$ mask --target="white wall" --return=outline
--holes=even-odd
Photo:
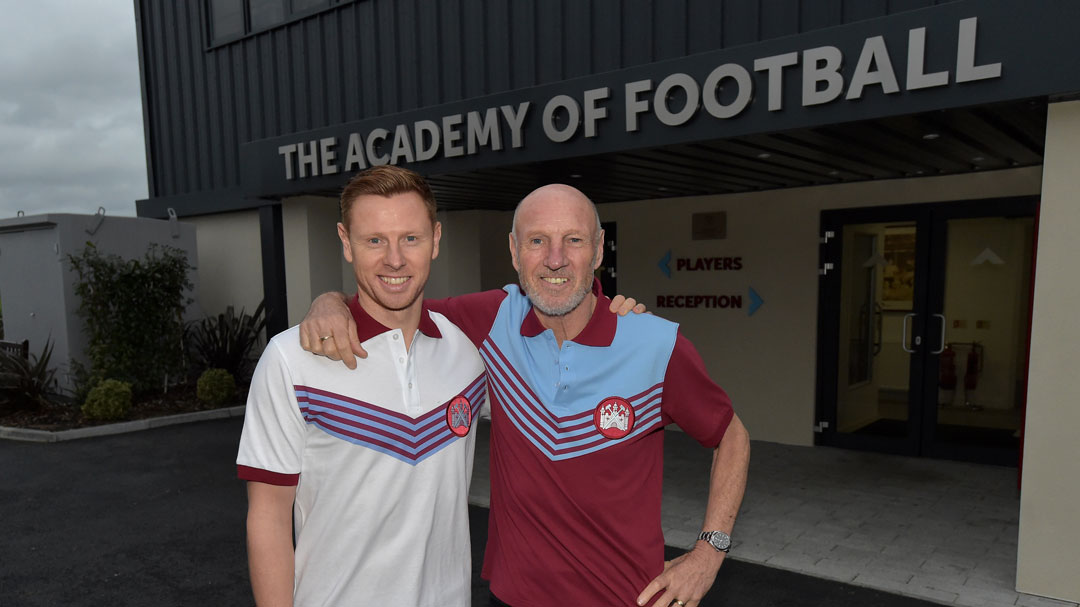
[[[1077,279],[1076,241],[1080,226],[1080,177],[1076,169],[1080,150],[1080,101],[1049,104],[1036,264],[1023,467],[1018,553],[1017,590],[1076,602],[1080,601],[1080,578],[1077,574],[1080,557],[1080,518],[1077,514],[1080,497],[1080,443],[1076,440],[1080,424],[1080,384],[1076,379],[1080,350],[1080,283]]]
[[[199,316],[216,315],[225,311],[228,306],[234,306],[238,314],[242,307],[248,312],[252,312],[263,298],[261,244],[258,211],[254,210],[184,218],[184,222],[196,225],[197,261],[200,279],[200,286],[196,303],[199,309]]]
[[[617,221],[619,238],[619,291],[646,303],[655,313],[680,323],[685,334],[696,344],[713,377],[732,395],[737,411],[755,439],[802,445],[813,444],[818,280],[818,247],[820,210],[828,209],[1038,194],[1040,185],[1039,167],[987,173],[858,183],[740,194],[606,204],[599,207],[602,221]],[[723,272],[675,272],[668,280],[656,265],[669,248],[674,257],[743,257],[743,270]],[[743,309],[681,309],[657,308],[657,296],[672,294],[742,294]],[[689,240],[692,212],[727,211],[727,239],[707,241]],[[765,302],[753,317],[747,316],[747,287],[753,287]]]
[[[341,242],[337,234],[337,224],[340,218],[340,208],[337,198],[304,196],[285,199],[282,204],[283,237],[285,253],[286,290],[289,326],[298,324],[306,313],[313,299],[323,292],[343,290],[350,293],[355,292],[355,280],[347,288],[343,287],[343,259]]]
[[[483,290],[499,289],[508,283],[517,283],[517,276],[511,262],[508,245],[508,236],[512,221],[512,211],[499,211],[483,210],[439,212],[439,219],[443,224],[443,238],[440,257],[433,265],[431,278],[425,293],[428,298],[439,298]]]
[[[438,258],[433,262],[430,276],[425,291],[425,298],[442,298],[458,294],[480,291],[482,254],[479,239],[479,233],[483,227],[482,211],[463,211],[437,213],[437,219],[442,225],[442,236]]]

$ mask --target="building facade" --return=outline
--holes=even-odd
[[[532,188],[555,181],[574,185],[597,201],[609,240],[602,272],[606,289],[633,296],[684,327],[756,439],[804,445],[817,444],[1012,465],[1022,472],[1018,591],[1080,601],[1080,585],[1069,569],[1080,557],[1080,539],[1071,506],[1079,497],[1080,453],[1070,431],[1080,426],[1080,390],[1071,380],[1080,327],[1072,311],[1080,302],[1072,271],[1073,229],[1080,230],[1075,160],[1080,154],[1080,70],[1073,32],[1080,23],[1080,4],[1067,0],[903,0],[677,0],[437,0],[136,0],[150,196],[137,204],[140,217],[167,217],[170,211],[197,226],[202,308],[207,314],[265,299],[276,330],[297,322],[318,292],[354,288],[334,235],[338,191],[352,173],[372,165],[394,162],[427,175],[439,199],[445,239],[427,293],[436,296],[497,287],[516,279],[506,249],[513,206]]]

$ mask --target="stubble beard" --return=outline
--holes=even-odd
[[[532,306],[547,316],[557,317],[565,316],[577,308],[585,299],[591,290],[591,285],[587,284],[578,291],[572,294],[570,298],[560,305],[559,303],[543,301],[542,296],[532,288],[532,284],[528,281],[519,272],[519,279]]]

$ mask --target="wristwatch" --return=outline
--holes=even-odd
[[[731,539],[729,535],[722,531],[707,531],[701,533],[698,539],[706,542],[719,552],[728,552],[731,546]]]

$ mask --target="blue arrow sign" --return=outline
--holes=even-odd
[[[671,276],[670,263],[672,255],[671,250],[668,250],[658,263],[658,267],[670,280]]]
[[[748,310],[748,315],[753,316],[758,309],[764,304],[763,300],[757,292],[750,286],[748,295],[750,302]]]

